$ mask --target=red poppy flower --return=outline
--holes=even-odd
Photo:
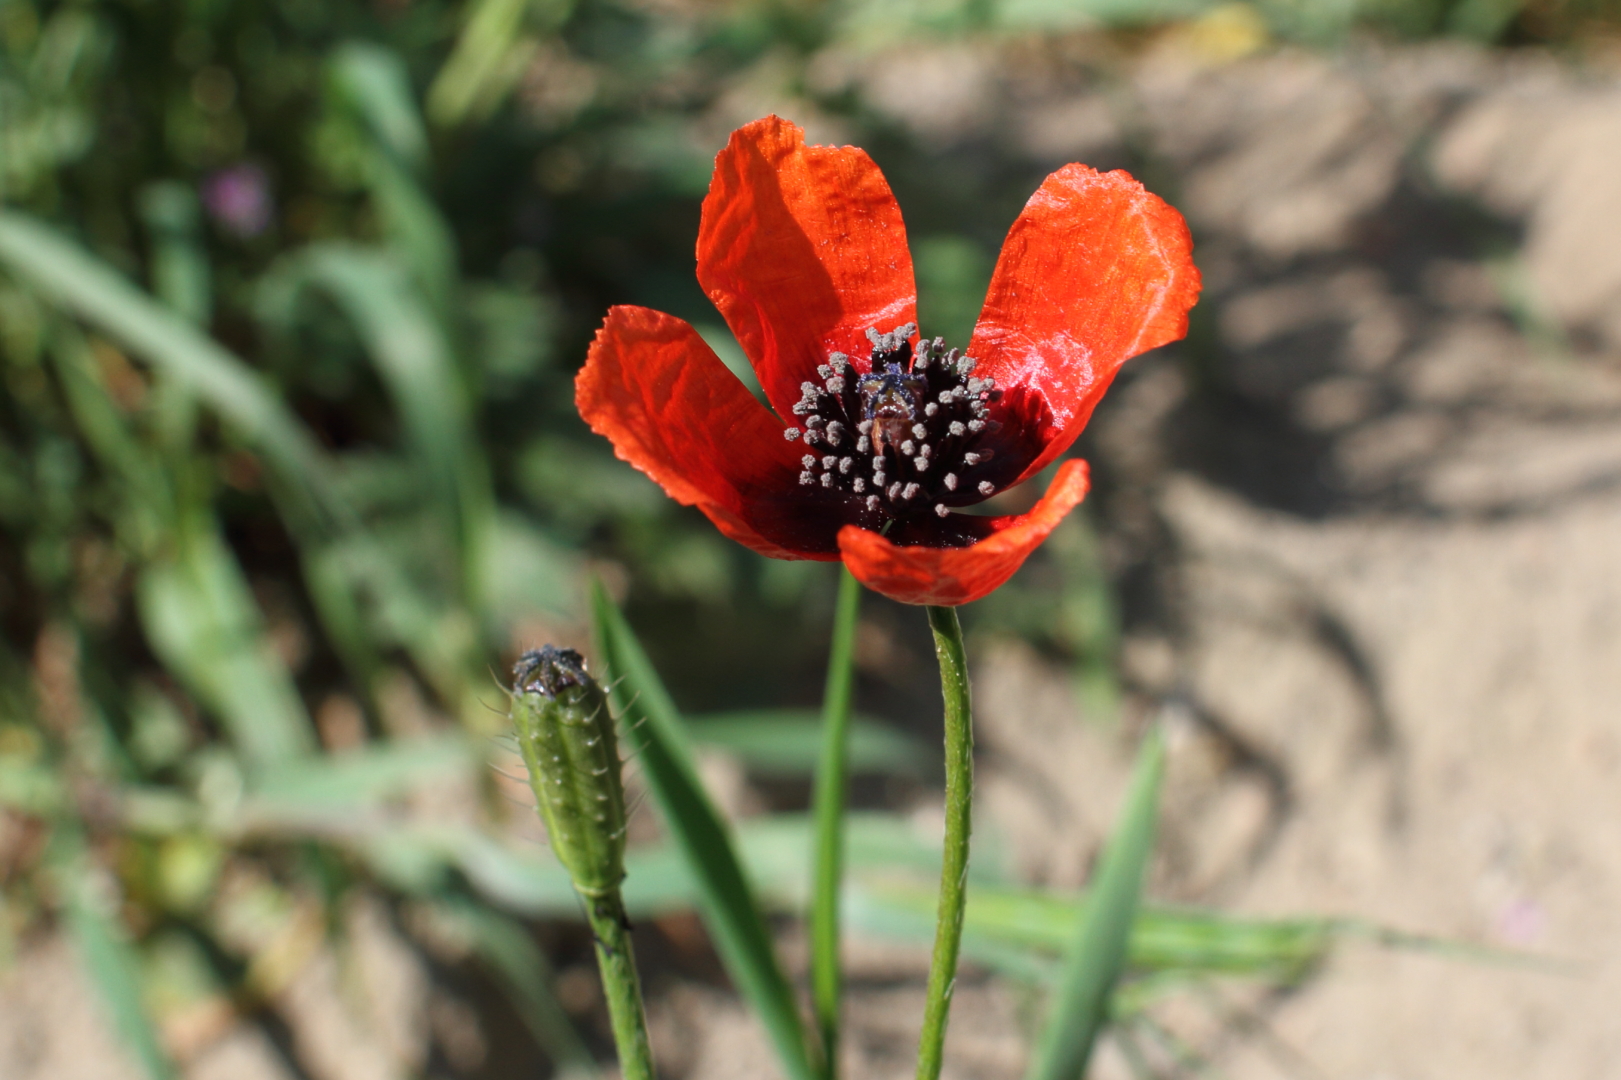
[[[1088,490],[1086,463],[1066,461],[1040,502],[1027,514],[996,517],[953,512],[1023,482],[1057,459],[1076,439],[1120,365],[1133,355],[1181,337],[1200,286],[1183,217],[1126,174],[1069,165],[1047,177],[1010,229],[966,355],[917,335],[913,270],[899,208],[877,165],[859,148],[806,146],[801,128],[769,116],[735,131],[718,160],[703,208],[697,247],[698,278],[748,355],[772,408],[761,406],[686,322],[644,307],[613,307],[575,384],[579,413],[619,454],[684,504],[698,506],[724,534],[770,557],[843,561],[866,586],[905,603],[955,605],[978,599],[1002,584]]]

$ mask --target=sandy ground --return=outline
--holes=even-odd
[[[1454,47],[1215,60],[1208,44],[1182,42],[1130,64],[1116,83],[1067,79],[1064,56],[915,51],[868,69],[871,99],[933,145],[1044,162],[1145,160],[1196,229],[1207,289],[1190,342],[1131,365],[1097,419],[1090,449],[1104,480],[1096,508],[1128,592],[1124,666],[1136,712],[1161,715],[1174,735],[1164,835],[1154,894],[1246,912],[1349,914],[1417,932],[1536,951],[1573,961],[1560,973],[1368,947],[1347,947],[1302,991],[1265,1005],[1261,1034],[1169,1016],[1227,1077],[1356,1080],[1598,1080],[1621,1075],[1621,242],[1621,77],[1533,56],[1499,57]],[[983,821],[1031,881],[1078,885],[1117,806],[1130,750],[1104,728],[1079,722],[1068,676],[1019,644],[983,648],[977,667]],[[0,1079],[133,1077],[119,1062],[63,947],[45,943],[0,990]],[[336,975],[316,965],[288,991],[287,1016],[303,1014],[311,1080],[412,1075],[422,1067],[421,1032],[455,1024],[409,960],[396,958],[386,983],[415,987],[402,1009],[421,1023],[382,1019],[364,1037],[331,1027]],[[660,991],[654,1023],[671,1074],[711,1080],[775,1075],[751,1021],[717,992],[693,984]],[[907,1076],[920,995],[917,956],[856,949],[849,1063],[862,1080]],[[1024,1064],[1020,999],[970,973],[957,998],[948,1076],[1015,1077]],[[190,1060],[187,1080],[290,1077],[258,1033],[235,1032]],[[1105,1046],[1095,1074],[1126,1077],[1119,1055]],[[375,926],[381,957],[400,953]]]

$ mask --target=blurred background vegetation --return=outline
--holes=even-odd
[[[1559,47],[1608,35],[1617,12],[1599,0],[921,0],[81,0],[0,0],[0,959],[46,925],[66,927],[149,1076],[168,1076],[198,1030],[259,1012],[311,952],[348,931],[339,913],[357,889],[388,897],[428,955],[480,958],[543,1057],[586,1069],[592,1055],[552,995],[546,949],[580,952],[578,936],[535,934],[533,918],[570,918],[572,901],[536,849],[497,843],[509,788],[482,766],[505,722],[498,675],[523,646],[582,640],[584,580],[599,573],[623,599],[683,705],[712,717],[694,728],[770,778],[780,806],[753,835],[768,893],[791,894],[804,867],[768,856],[804,801],[815,703],[832,596],[830,566],[766,561],[729,542],[624,465],[574,415],[571,378],[607,305],[638,302],[689,318],[738,370],[747,365],[693,279],[693,240],[713,154],[736,124],[773,110],[872,151],[898,192],[914,242],[925,329],[965,343],[1004,230],[1045,168],[983,156],[945,156],[869,106],[843,71],[906,41],[1001,38],[1076,45],[1095,79],[1163,33],[1198,32],[1216,49],[1440,36]],[[1091,713],[1111,715],[1118,573],[1096,531],[1079,515],[998,595],[966,613],[971,632],[1014,633],[1073,666]],[[916,748],[936,708],[928,671],[881,679],[885,642],[871,640],[861,706],[891,722],[859,734],[869,807],[933,776],[929,753]],[[1322,941],[1316,926],[1255,962],[1280,978],[1298,975]],[[645,872],[642,910],[664,911],[691,893],[676,870]],[[883,862],[907,845],[877,817],[862,849]],[[923,624],[874,601],[873,625],[920,637]],[[462,794],[449,811],[421,801],[448,782]],[[1009,940],[1040,950],[1028,916]]]

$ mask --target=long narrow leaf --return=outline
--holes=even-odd
[[[1105,1016],[1109,996],[1124,967],[1143,882],[1156,833],[1159,788],[1164,766],[1164,745],[1157,731],[1151,732],[1140,753],[1121,818],[1101,860],[1092,889],[1091,901],[1077,924],[1073,940],[1064,957],[1064,975],[1028,1074],[1029,1080],[1081,1080]]]
[[[760,1017],[791,1080],[813,1080],[815,1074],[797,1004],[777,957],[755,892],[734,849],[730,830],[712,805],[696,774],[680,716],[626,621],[598,582],[593,589],[593,605],[601,652],[615,681],[614,695],[628,742],[634,749],[666,823],[697,876],[700,889],[700,911],[722,959],[739,989]]]
[[[65,923],[91,981],[107,1009],[114,1028],[150,1080],[173,1080],[177,1073],[162,1046],[161,1039],[142,1002],[138,960],[122,926],[115,921],[94,877],[95,871],[83,851],[83,840],[75,836],[62,843],[56,866],[63,888]]]
[[[120,344],[194,388],[200,396],[264,453],[285,477],[318,506],[341,514],[341,503],[327,483],[328,468],[325,457],[299,421],[256,373],[238,358],[129,282],[115,270],[39,221],[17,211],[0,208],[0,266]]]

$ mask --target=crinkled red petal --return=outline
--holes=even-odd
[[[942,538],[960,542],[975,533],[983,537],[967,546],[940,547],[897,544],[874,532],[846,525],[837,536],[846,567],[867,587],[902,603],[953,606],[978,600],[1003,585],[1072,508],[1082,501],[1089,488],[1089,471],[1085,461],[1073,460],[1063,463],[1043,498],[1026,514],[994,518],[952,514],[941,520]]]
[[[916,295],[912,264],[898,204],[880,171],[864,151],[853,147],[806,146],[801,128],[772,115],[736,130],[719,156],[702,212],[697,249],[699,282],[725,318],[750,360],[773,407],[787,420],[800,396],[800,386],[832,352],[845,352],[865,371],[871,348],[864,333],[870,326],[886,332],[915,319]]]
[[[1034,475],[1062,454],[1078,436],[1121,364],[1133,356],[1186,335],[1187,313],[1198,297],[1201,277],[1192,260],[1192,240],[1182,216],[1122,170],[1104,173],[1073,163],[1050,175],[1029,201],[1007,235],[969,351],[982,375],[991,375],[1007,392],[1022,386],[1044,397],[1050,409],[1040,436],[1044,448],[1024,465],[1018,480]]]
[[[576,380],[576,405],[591,429],[609,438],[618,456],[649,476],[677,501],[700,508],[726,536],[770,557],[789,559],[836,560],[837,512],[819,504],[817,495],[797,483],[801,466],[796,445],[783,440],[783,423],[754,398],[687,322],[643,307],[612,307]]]

